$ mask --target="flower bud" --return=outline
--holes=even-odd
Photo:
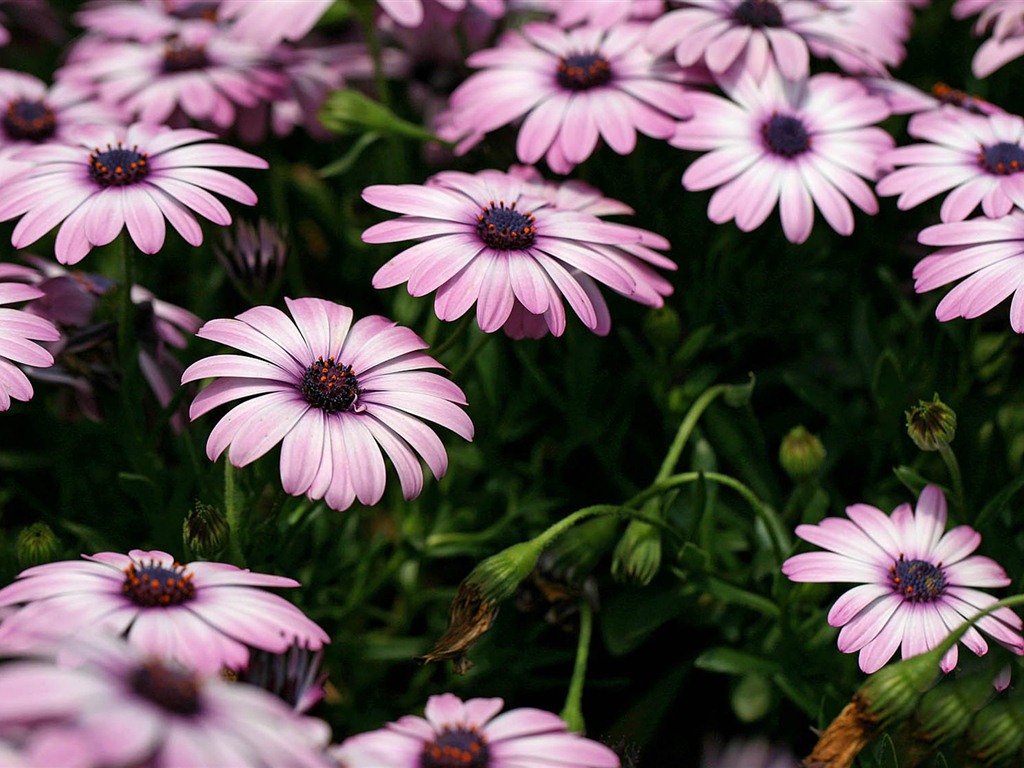
[[[682,327],[678,313],[667,305],[649,310],[643,321],[643,331],[645,336],[654,348],[670,352],[679,345]]]
[[[612,566],[612,576],[620,582],[631,583],[643,586],[651,582],[660,568],[662,552],[661,532],[650,524],[634,519],[627,527],[614,552]]]
[[[781,442],[779,453],[779,462],[785,472],[795,483],[812,478],[820,472],[826,456],[826,450],[818,437],[810,432],[802,425],[798,425],[790,430]]]
[[[957,421],[955,412],[941,401],[936,393],[932,401],[922,401],[905,413],[907,430],[909,435],[919,449],[925,451],[935,451],[952,442],[955,435]]]
[[[988,764],[994,764],[1008,758],[1019,750],[1024,744],[1024,716],[1020,701],[1005,699],[994,703],[980,711],[975,718],[967,738],[967,752],[973,757]]]
[[[24,569],[54,561],[60,557],[61,542],[48,525],[42,522],[37,522],[21,530],[16,540],[16,557],[19,567]]]
[[[916,713],[917,725],[915,729],[918,736],[935,746],[957,739],[966,732],[976,714],[993,695],[993,686],[987,678],[981,675],[953,680],[945,680],[924,695]]]
[[[197,559],[207,560],[218,557],[227,545],[230,535],[230,529],[226,518],[214,507],[197,501],[194,506],[186,515],[183,525],[183,538],[186,549]]]
[[[222,231],[222,246],[214,246],[214,252],[229,278],[242,296],[256,303],[271,302],[282,278],[288,250],[284,231],[262,218],[255,224],[242,220],[237,221],[233,228]]]

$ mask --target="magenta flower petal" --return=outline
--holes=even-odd
[[[306,298],[286,301],[291,317],[271,307],[256,307],[232,319],[211,320],[196,334],[256,356],[216,355],[195,362],[182,374],[182,383],[211,377],[216,379],[193,400],[189,415],[194,419],[220,405],[246,398],[217,422],[207,442],[207,454],[213,461],[227,448],[229,462],[240,467],[281,444],[280,468],[283,488],[289,494],[325,499],[332,508],[345,509],[356,500],[372,506],[382,499],[386,480],[385,454],[393,461],[406,499],[416,495],[422,487],[423,476],[417,456],[422,457],[438,478],[444,474],[448,459],[439,437],[421,419],[449,428],[466,439],[473,439],[473,424],[463,409],[466,397],[455,384],[426,369],[442,367],[422,351],[427,345],[413,332],[377,315],[354,321],[351,309],[331,302]]]
[[[805,582],[858,581],[863,583],[847,591],[833,605],[827,618],[830,624],[841,628],[837,647],[846,653],[859,652],[859,665],[868,675],[882,667],[899,648],[905,659],[935,648],[951,631],[997,599],[974,588],[1008,586],[1011,581],[999,565],[986,557],[971,555],[981,541],[979,534],[965,525],[944,533],[947,516],[945,496],[937,486],[927,486],[921,493],[915,509],[903,504],[887,517],[875,508],[860,504],[847,509],[850,520],[827,518],[817,525],[799,525],[797,535],[830,551],[796,554],[783,563],[782,570],[791,580]],[[989,648],[979,630],[1014,652],[1024,654],[1023,622],[1012,610],[1002,608],[978,621],[962,638],[964,645],[980,656]],[[955,667],[957,656],[951,652],[942,659],[941,668],[947,672]]]

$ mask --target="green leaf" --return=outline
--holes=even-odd
[[[725,602],[742,606],[749,608],[772,618],[780,618],[780,609],[773,601],[711,576],[707,583],[707,591],[714,596]]]
[[[600,624],[605,645],[610,653],[615,656],[623,655],[635,649],[654,631],[683,612],[688,607],[677,589],[659,592],[647,587],[647,589],[626,589],[614,595],[602,608]]]
[[[745,675],[754,673],[769,674],[776,674],[781,672],[781,667],[777,662],[758,655],[724,646],[713,646],[699,655],[694,662],[695,667],[708,671],[731,675]]]
[[[989,518],[1002,512],[1007,506],[1011,498],[1024,487],[1024,476],[1018,477],[1005,487],[983,507],[973,525],[976,528],[980,528]]]
[[[893,468],[893,472],[896,476],[911,492],[916,498],[926,486],[930,484],[941,485],[924,477],[916,470],[906,465],[902,465]],[[944,492],[949,492],[943,487]]]

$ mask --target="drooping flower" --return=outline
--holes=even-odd
[[[343,768],[439,768],[456,765],[479,768],[619,768],[619,758],[609,747],[568,731],[566,723],[554,714],[533,708],[521,708],[501,712],[505,702],[499,698],[475,698],[464,702],[451,693],[429,697],[423,717],[407,715],[379,730],[352,736],[330,751]]]
[[[996,602],[996,598],[976,588],[1007,586],[1012,582],[1003,569],[992,559],[972,554],[981,543],[981,535],[965,524],[944,533],[947,516],[946,500],[939,487],[928,485],[922,492],[914,509],[908,504],[900,505],[889,515],[865,503],[847,507],[848,518],[827,518],[817,525],[799,525],[796,530],[798,536],[829,551],[797,554],[783,563],[782,570],[791,580],[801,582],[849,582],[860,583],[840,597],[828,614],[829,625],[841,628],[837,645],[843,653],[859,652],[859,667],[869,675],[882,667],[900,647],[905,659],[934,648],[967,619]],[[989,647],[979,629],[1015,653],[1024,654],[1021,619],[1009,608],[1000,608],[976,622],[960,639],[976,655],[985,655]],[[943,658],[940,667],[947,673],[957,665],[958,653],[956,645]]]
[[[925,245],[940,246],[939,250],[922,259],[914,268],[915,291],[923,293],[955,281],[962,280],[939,303],[936,309],[937,320],[945,321],[958,317],[973,319],[987,312],[1012,295],[1010,310],[1010,325],[1018,333],[1024,333],[1024,222],[1024,212],[1016,210],[998,220],[980,217],[965,221],[939,224],[924,229],[918,236],[918,241]]]
[[[353,310],[323,299],[284,299],[293,318],[272,307],[255,307],[232,319],[209,320],[196,335],[254,355],[216,355],[196,362],[183,373],[182,383],[213,377],[218,379],[198,393],[189,410],[193,420],[220,405],[243,398],[250,398],[233,408],[214,427],[207,444],[207,456],[214,461],[230,446],[227,459],[235,466],[245,466],[281,443],[280,467],[283,488],[289,494],[324,500],[334,509],[345,510],[357,499],[366,506],[376,504],[384,494],[386,473],[382,449],[396,469],[405,499],[415,498],[422,490],[423,474],[418,456],[423,458],[437,479],[447,470],[447,454],[438,436],[424,421],[434,422],[469,440],[473,437],[473,424],[460,406],[467,404],[463,392],[454,383],[427,369],[443,367],[421,351],[427,346],[414,332],[380,316],[368,316],[353,323]]]
[[[792,242],[803,243],[812,231],[815,205],[833,230],[848,236],[855,228],[850,200],[868,214],[878,213],[878,202],[863,178],[874,179],[878,157],[893,146],[893,139],[883,130],[871,125],[889,116],[884,100],[870,96],[857,81],[825,73],[800,81],[786,81],[773,68],[759,81],[746,72],[719,81],[729,99],[706,93],[690,94],[697,114],[689,121],[679,124],[670,143],[683,149],[712,151],[691,163],[681,180],[689,191],[719,187],[711,198],[707,214],[715,224],[734,219],[741,230],[750,231],[761,225],[778,203],[785,236]]]
[[[777,69],[788,79],[805,78],[809,73],[810,45],[816,55],[825,56],[836,50],[863,63],[865,69],[879,74],[885,69],[872,53],[872,37],[879,34],[878,30],[862,30],[843,24],[843,12],[826,3],[809,0],[682,0],[682,7],[670,11],[652,23],[645,44],[658,57],[672,50],[679,66],[689,67],[703,62],[715,75],[722,75],[731,70],[743,70],[756,80],[772,69]]]
[[[72,265],[86,256],[93,247],[111,243],[126,225],[133,242],[145,253],[157,253],[165,243],[165,217],[191,246],[202,243],[202,231],[192,212],[224,226],[232,221],[229,212],[210,190],[247,205],[256,203],[256,196],[246,184],[212,167],[267,168],[267,161],[233,147],[205,142],[216,135],[196,129],[171,130],[161,126],[136,123],[126,128],[83,126],[75,131],[76,144],[48,144],[18,152],[17,159],[33,163],[33,167],[6,185],[0,204],[0,221],[22,216],[11,236],[15,248],[27,247],[60,223],[55,252],[59,262]]]
[[[985,78],[1006,64],[1024,54],[1024,7],[1016,0],[957,0],[952,9],[952,13],[955,18],[964,18],[976,14],[980,14],[974,26],[974,34],[979,35],[990,34],[989,38],[980,46],[972,60],[972,71],[976,78]]]
[[[56,341],[60,336],[55,326],[48,321],[20,309],[4,306],[13,303],[37,299],[43,296],[43,292],[35,287],[15,282],[0,282],[0,411],[9,410],[12,400],[28,401],[34,394],[31,383],[16,363],[37,367],[48,367],[53,365],[53,356],[35,341]]]
[[[285,86],[285,77],[271,66],[262,47],[229,36],[227,32],[208,22],[187,22],[172,35],[159,41],[113,40],[98,36],[89,36],[80,40],[69,54],[68,61],[55,75],[58,80],[94,90],[100,100],[124,112],[129,119],[182,127],[192,121],[213,125],[222,131],[236,123],[238,108],[251,107],[270,98],[276,89]]]
[[[489,171],[473,175],[441,176],[458,182],[452,186],[378,185],[364,189],[363,199],[377,207],[403,214],[400,218],[375,225],[363,232],[364,242],[375,243],[421,240],[391,259],[373,276],[373,287],[386,288],[407,282],[410,295],[421,296],[437,290],[434,305],[438,318],[451,321],[463,316],[475,303],[478,326],[488,333],[503,327],[515,338],[531,334],[508,324],[517,306],[540,318],[556,337],[564,332],[566,319],[563,297],[589,329],[607,332],[604,302],[596,288],[598,281],[631,298],[637,292],[636,279],[607,253],[609,247],[639,244],[642,230],[604,222],[592,215],[556,208],[521,180],[497,171]]]
[[[664,140],[673,134],[677,121],[693,114],[683,85],[684,72],[668,62],[657,62],[642,46],[647,24],[623,23],[607,30],[593,25],[566,31],[553,24],[526,23],[520,31],[508,31],[494,48],[475,52],[466,59],[469,66],[483,68],[460,85],[450,96],[450,110],[439,119],[439,137],[459,142],[455,154],[463,154],[491,131],[523,118],[516,144],[518,160],[532,165],[544,157],[552,171],[566,173],[593,153],[600,137],[618,154],[630,154],[636,146],[636,132]]]
[[[908,123],[908,134],[929,142],[895,148],[880,159],[886,167],[899,167],[879,180],[875,191],[882,196],[900,195],[896,203],[901,210],[907,210],[943,192],[948,192],[941,206],[940,215],[943,222],[963,221],[980,205],[986,216],[993,218],[1005,216],[1013,207],[1024,208],[1024,119],[1015,115],[1000,113],[982,116],[969,113],[962,109],[948,108],[916,114]]]
[[[622,295],[647,306],[658,307],[664,306],[664,298],[673,292],[673,285],[653,268],[676,270],[677,264],[657,251],[670,249],[671,245],[666,239],[656,233],[629,225],[618,224],[619,231],[633,231],[637,239],[635,243],[607,244],[594,243],[590,246],[624,271],[634,283],[633,292]],[[560,182],[545,180],[534,167],[513,166],[508,175],[522,180],[524,194],[538,197],[556,210],[573,211],[599,217],[635,213],[630,207],[619,201],[604,196],[598,189],[574,179]],[[542,314],[533,314],[517,299],[504,329],[513,338],[538,338],[550,332]],[[602,296],[590,278],[576,270],[572,274],[582,283],[590,282],[588,292],[599,320],[594,332],[604,336],[610,328],[610,312]],[[455,171],[443,171],[428,179],[427,185],[446,188],[457,193],[473,183],[471,175]],[[476,175],[480,177],[492,176],[499,185],[505,175],[497,171],[483,171]]]
[[[111,766],[218,768],[229,765],[233,768],[331,768],[323,750],[331,731],[325,722],[300,715],[267,692],[250,685],[235,683],[176,664],[162,655],[149,655],[113,637],[87,634],[68,644],[47,650],[47,655],[37,659],[19,659],[0,666],[0,731],[16,733],[29,766],[73,766],[77,768],[107,768]]]
[[[96,627],[121,635],[144,652],[207,673],[246,667],[249,660],[249,646],[279,653],[286,651],[296,639],[316,650],[330,640],[324,631],[291,603],[261,587],[299,587],[294,579],[253,572],[224,563],[197,561],[181,565],[167,552],[132,550],[128,555],[112,552],[83,555],[84,561],[60,561],[23,570],[17,580],[0,591],[0,606],[22,606],[0,624],[0,648],[5,652],[29,650],[42,637],[68,637]]]

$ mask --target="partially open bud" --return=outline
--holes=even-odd
[[[940,400],[936,393],[932,401],[922,401],[905,413],[908,434],[918,448],[924,451],[935,451],[952,442],[955,436],[957,422],[955,412]]]
[[[642,586],[651,583],[660,568],[662,552],[661,532],[650,524],[634,519],[627,527],[614,552],[612,564],[612,576],[620,582],[637,584]]]
[[[183,525],[183,538],[185,546],[194,558],[204,560],[213,559],[219,556],[227,545],[230,535],[230,529],[226,518],[214,507],[197,501],[192,509],[187,513]]]
[[[60,541],[49,526],[42,522],[37,522],[23,529],[18,535],[16,545],[16,557],[19,567],[23,569],[51,562],[59,558],[61,546]]]
[[[284,237],[286,233],[266,220],[261,218],[256,225],[243,220],[237,221],[233,228],[223,231],[222,246],[214,246],[214,252],[229,278],[241,295],[255,303],[272,303],[283,275],[288,248]]]
[[[826,451],[820,439],[800,424],[790,430],[782,440],[779,452],[779,462],[785,472],[795,483],[812,478],[820,472],[826,456]]]
[[[248,666],[237,673],[236,680],[262,688],[277,696],[298,712],[306,712],[325,696],[324,686],[327,676],[321,669],[323,649],[313,651],[295,642],[285,651],[278,653],[252,647]]]

